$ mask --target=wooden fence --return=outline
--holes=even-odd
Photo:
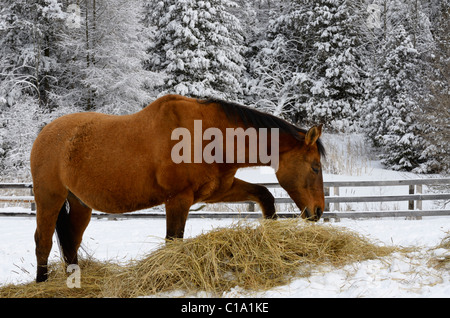
[[[423,186],[444,186],[448,189],[450,186],[450,178],[438,178],[434,179],[411,179],[395,180],[373,181],[325,181],[324,184],[326,208],[323,217],[326,221],[331,218],[337,219],[346,218],[389,217],[403,217],[419,219],[423,216],[446,216],[450,215],[450,209],[445,208],[441,209],[422,209],[422,201],[431,201],[444,200],[444,207],[450,203],[450,193],[423,193]],[[29,191],[29,195],[21,196],[0,196],[0,202],[15,202],[31,204],[31,213],[27,213],[1,212],[0,216],[15,216],[34,215],[34,198],[32,192],[32,184],[28,183],[0,183],[0,189],[25,189]],[[398,202],[402,201],[408,201],[408,210],[361,211],[340,211],[340,204],[345,203],[390,202]],[[397,195],[346,196],[340,196],[340,189],[345,188],[376,187],[382,188],[390,186],[408,186],[408,193]],[[253,202],[246,202],[249,208],[249,212],[213,212],[191,211],[189,217],[239,217],[257,218],[261,216],[259,212],[255,212],[255,206]],[[165,217],[163,212],[141,212],[137,213],[128,213],[119,215],[95,214],[96,217],[121,218]],[[284,197],[275,197],[275,204],[293,204],[292,198]],[[282,217],[293,217],[298,216],[300,212],[277,212]],[[268,188],[280,188],[279,183],[259,183]],[[330,189],[333,189],[333,195],[330,195]]]
[[[450,209],[422,209],[422,201],[430,201],[445,200],[445,203],[450,202],[450,193],[431,193],[423,194],[423,185],[441,185],[450,187],[450,178],[416,179],[365,181],[324,181],[325,203],[325,210],[323,218],[353,218],[376,217],[403,217],[420,219],[423,216],[433,216],[450,215]],[[408,201],[408,210],[402,210],[364,211],[358,211],[340,212],[340,203],[357,203],[380,202],[399,202],[402,201]],[[408,193],[397,195],[381,195],[359,196],[339,196],[341,188],[379,187],[386,187],[390,186],[408,186]],[[293,203],[292,199],[288,198],[276,198],[275,203]],[[262,185],[269,187],[280,187],[278,183],[267,183]],[[330,197],[330,189],[333,189],[333,195]]]

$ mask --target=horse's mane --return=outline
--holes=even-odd
[[[304,142],[304,136],[307,132],[307,130],[298,127],[282,119],[270,114],[232,102],[230,102],[215,98],[208,98],[198,102],[208,104],[214,103],[220,106],[229,120],[233,120],[237,123],[238,118],[242,121],[245,127],[264,128],[277,128],[286,133],[289,134],[299,141]],[[318,138],[317,143],[318,149],[321,156],[325,156],[325,149],[321,140]],[[298,134],[300,131],[303,135]]]

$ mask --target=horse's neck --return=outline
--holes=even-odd
[[[279,152],[281,153],[289,151],[296,147],[300,147],[301,143],[298,139],[295,138],[291,135],[286,133],[282,133],[279,137]]]
[[[272,166],[276,171],[280,160],[280,155],[291,150],[295,147],[300,147],[301,142],[293,137],[292,135],[285,133],[274,133],[262,134],[258,131],[257,138],[257,146],[251,145],[247,142],[245,142],[245,163],[238,163],[239,168],[245,167],[262,166]],[[257,154],[255,156],[255,147]],[[256,162],[254,158],[257,157]]]

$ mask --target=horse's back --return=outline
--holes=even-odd
[[[225,118],[223,113],[217,113],[217,107],[204,106],[195,99],[174,95],[168,95],[158,99],[139,112],[131,115],[118,116],[95,113],[80,113],[63,116],[44,127],[35,142],[31,156],[31,166],[34,184],[38,187],[44,184],[66,189],[74,194],[87,205],[97,210],[108,212],[123,212],[159,204],[172,195],[191,187],[197,198],[207,197],[220,184],[219,167],[214,164],[205,165],[176,164],[171,158],[171,150],[178,141],[172,139],[172,131],[179,127],[187,127],[193,133],[194,120],[203,120],[204,130],[216,122],[219,117]]]

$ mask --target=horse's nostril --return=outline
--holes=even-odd
[[[308,208],[305,208],[303,214],[304,212],[304,216],[306,219],[310,219],[311,215],[311,214]]]
[[[317,207],[316,209],[315,207],[315,214],[312,214],[310,210],[307,208],[306,207],[303,211],[302,217],[310,221],[316,222],[319,221],[320,217],[322,216],[323,212],[321,208]]]
[[[321,215],[322,217],[323,212],[321,208],[319,207],[317,208],[316,209],[316,214],[317,220],[320,219]]]

